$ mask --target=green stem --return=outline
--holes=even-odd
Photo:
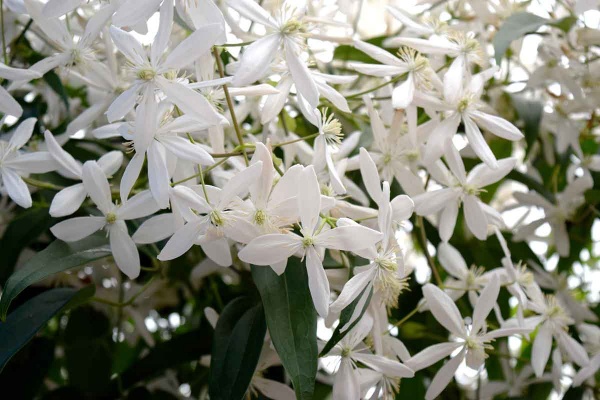
[[[243,139],[241,131],[234,111],[233,102],[228,89],[228,85],[224,84],[222,87],[225,95],[235,132],[240,146],[243,146]],[[225,77],[224,69],[221,60],[218,49],[214,46],[213,51],[219,73],[221,78]],[[244,147],[242,147],[242,153],[246,166],[250,165],[249,164],[249,160],[246,151]]]
[[[0,0],[0,25],[1,33],[2,47],[4,62],[4,64],[8,66],[9,62],[8,58],[6,42],[5,31],[4,15],[3,0]]]
[[[438,285],[440,286],[444,285],[442,281],[436,266],[435,262],[429,253],[427,246],[427,239],[423,220],[422,216],[417,216],[416,218],[419,229],[421,244],[429,265],[432,270],[433,274]]]

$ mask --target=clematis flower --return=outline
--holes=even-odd
[[[49,152],[41,152],[25,153],[20,150],[30,139],[37,120],[34,118],[29,118],[24,121],[16,128],[9,141],[0,140],[0,175],[2,179],[0,189],[10,197],[15,203],[24,208],[28,208],[32,206],[32,200],[28,187],[22,178],[27,176],[31,173],[43,173],[52,171],[57,169],[58,165]]]
[[[318,105],[319,93],[317,86],[301,56],[301,44],[303,43],[306,31],[306,27],[300,16],[300,12],[291,8],[287,5],[283,5],[280,9],[280,13],[274,18],[268,12],[255,2],[251,0],[228,0],[227,5],[252,21],[265,26],[267,34],[250,45],[246,47],[236,71],[233,82],[234,87],[249,84],[263,77],[267,71],[275,57],[281,49],[284,57],[297,90],[313,109]]]
[[[79,183],[60,190],[54,197],[50,207],[49,214],[54,217],[61,217],[73,214],[74,212],[78,210],[88,194],[83,183]],[[69,179],[82,180],[82,169],[83,165],[61,147],[56,140],[50,131],[47,130],[44,135],[46,144],[49,152],[60,167],[58,172]],[[119,170],[123,160],[123,154],[119,151],[111,151],[99,158],[97,162],[107,179]]]
[[[524,137],[520,130],[504,119],[487,113],[481,110],[485,106],[480,100],[484,83],[492,77],[496,69],[492,68],[484,71],[468,79],[460,72],[451,67],[444,76],[443,100],[427,93],[415,92],[414,101],[416,105],[445,114],[445,119],[437,125],[428,137],[424,158],[426,164],[431,164],[440,158],[446,148],[452,145],[451,140],[456,133],[459,125],[462,121],[465,128],[465,133],[471,147],[478,157],[491,168],[498,168],[498,162],[485,140],[481,132],[480,127],[504,139],[516,141]]]
[[[136,245],[130,236],[125,221],[145,217],[158,211],[158,207],[149,191],[142,191],[120,205],[113,204],[109,183],[104,172],[95,161],[87,161],[82,168],[82,179],[86,191],[103,216],[76,217],[60,222],[52,227],[51,231],[57,238],[67,242],[77,241],[89,236],[99,230],[105,229],[109,238],[110,246],[115,261],[120,270],[131,279],[135,279],[140,274],[140,260]]]
[[[466,174],[462,160],[453,146],[451,144],[446,157],[450,168],[449,172],[439,161],[437,167],[440,172],[435,172],[434,176],[439,183],[446,186],[442,189],[430,191],[414,196],[415,210],[418,215],[430,215],[441,211],[439,222],[439,228],[440,238],[444,241],[448,241],[453,233],[460,205],[464,204],[464,213],[467,226],[472,233],[480,240],[485,240],[487,233],[488,221],[502,220],[496,211],[479,200],[478,195],[485,187],[498,181],[508,174],[514,167],[516,163],[516,158],[506,158],[497,162],[497,168],[494,169],[484,164],[479,164]]]
[[[350,251],[370,246],[382,239],[382,234],[374,230],[360,225],[340,226],[328,230],[324,228],[326,221],[320,219],[321,199],[319,185],[313,166],[309,166],[304,169],[300,182],[297,196],[301,230],[299,235],[294,233],[280,234],[269,234],[257,237],[251,241],[239,252],[238,256],[242,261],[256,265],[276,265],[281,263],[297,253],[306,258],[306,266],[308,274],[309,286],[313,301],[318,314],[325,318],[328,313],[330,290],[329,283],[322,264],[323,253],[327,249]],[[280,275],[285,269],[274,269]]]
[[[248,192],[249,187],[259,178],[262,167],[262,161],[258,161],[238,173],[224,185],[222,189],[213,186],[205,185],[200,188],[196,187],[197,192],[190,188],[183,186],[177,186],[178,194],[182,200],[182,204],[187,204],[188,209],[185,213],[186,224],[176,231],[158,255],[158,260],[170,260],[181,256],[195,244],[200,245],[207,256],[221,266],[230,266],[232,262],[230,247],[228,240],[230,238],[242,243],[246,243],[251,240],[255,231],[253,227],[243,216],[241,207],[233,204],[240,202],[238,196],[243,195]]]
[[[394,108],[399,109],[405,109],[412,103],[415,90],[418,86],[426,90],[431,88],[432,80],[440,80],[431,68],[427,59],[412,49],[404,47],[398,51],[398,57],[395,56],[377,46],[361,41],[355,41],[354,46],[376,60],[384,65],[356,63],[351,63],[350,67],[364,74],[381,77],[391,77],[395,78],[406,74],[406,80],[395,88],[392,93],[392,103]],[[442,87],[440,81],[438,87]]]
[[[466,364],[471,368],[477,370],[483,365],[487,357],[486,350],[492,347],[488,343],[498,338],[530,332],[531,328],[501,328],[487,333],[486,319],[496,303],[500,288],[498,278],[492,277],[481,293],[475,305],[470,326],[466,326],[457,307],[449,296],[436,286],[427,283],[423,288],[423,294],[432,313],[436,320],[450,332],[457,337],[458,341],[437,344],[429,347],[407,360],[405,364],[410,368],[417,371],[427,367],[448,356],[460,348],[459,353],[442,367],[436,374],[428,388],[425,398],[431,400],[437,397],[450,382],[462,361],[466,359]]]
[[[383,374],[388,377],[397,381],[401,378],[409,378],[414,376],[414,372],[410,368],[396,360],[392,360],[380,355],[372,354],[364,344],[363,341],[369,333],[373,322],[372,318],[367,315],[361,319],[358,323],[328,354],[330,356],[336,356],[341,357],[340,363],[334,379],[333,390],[333,400],[359,400],[361,397],[358,363],[364,364],[367,368]]]
[[[208,102],[204,96],[176,81],[178,70],[190,64],[209,50],[217,42],[223,27],[219,23],[206,25],[198,29],[185,39],[175,48],[167,54],[166,53],[173,22],[173,0],[165,0],[161,6],[159,28],[150,50],[145,50],[139,42],[130,34],[111,25],[110,35],[114,43],[130,64],[130,68],[136,78],[132,85],[117,98],[106,111],[109,123],[121,118],[133,108],[138,100],[138,96],[142,95],[142,103],[154,96],[154,91],[159,88],[166,97],[184,112],[204,122],[215,124],[221,123],[224,119]]]

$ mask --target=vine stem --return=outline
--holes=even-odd
[[[249,160],[245,149],[243,145],[243,140],[241,130],[236,117],[231,96],[228,89],[228,84],[222,85],[230,113],[235,132],[239,143],[246,166],[250,165],[249,164]],[[217,47],[213,47],[213,52],[216,62],[220,77],[224,79],[225,75],[223,65],[220,56],[219,51]]]
[[[429,265],[432,270],[434,276],[436,281],[439,286],[444,286],[434,261],[429,252],[427,245],[428,241],[427,240],[424,223],[422,216],[416,216],[417,222],[419,226],[419,231],[424,253],[427,259]]]
[[[0,0],[0,26],[1,32],[2,48],[3,54],[4,64],[8,66],[9,62],[8,58],[6,42],[5,31],[4,11],[4,7],[3,0]]]

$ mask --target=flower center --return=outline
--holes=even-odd
[[[210,220],[212,224],[213,225],[219,227],[217,226],[222,226],[224,222],[222,217],[220,213],[216,210],[212,210],[210,214],[209,213]]]
[[[304,248],[306,248],[311,246],[314,244],[314,240],[313,237],[304,237],[302,240],[302,244]]]
[[[106,214],[106,220],[108,224],[112,224],[116,222],[117,221],[117,217],[115,213],[109,212],[110,213]]]
[[[139,70],[138,70],[136,75],[138,79],[142,80],[149,81],[155,78],[156,76],[156,72],[154,69],[148,68],[144,68]]]
[[[254,222],[258,225],[262,225],[267,221],[268,217],[267,213],[263,210],[257,210],[254,215]]]

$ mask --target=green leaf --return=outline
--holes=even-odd
[[[360,320],[368,307],[373,293],[371,288],[366,302],[357,319],[345,330],[342,333],[340,329],[346,325],[352,316],[357,305],[364,293],[365,288],[357,298],[345,308],[344,308],[340,314],[339,323],[333,332],[332,336],[321,351],[320,356],[326,355],[339,341],[343,339],[346,335]]]
[[[579,19],[575,16],[569,16],[560,19],[556,21],[550,22],[549,25],[551,25],[562,30],[563,32],[568,33],[572,27],[578,20]]]
[[[219,318],[215,331],[211,357],[211,365],[209,387],[210,399],[221,400],[237,400],[244,397],[256,368],[263,345],[266,331],[266,323],[262,303],[252,306],[252,302],[246,297],[240,297],[229,303],[224,309]]]
[[[69,288],[60,288],[48,290],[26,302],[9,315],[5,322],[0,323],[0,371],[12,356],[28,342],[49,320],[63,309],[77,306],[92,297],[95,292],[95,286],[91,285],[80,290]]]
[[[334,60],[353,61],[359,61],[364,63],[377,64],[381,64],[376,60],[375,60],[369,56],[365,53],[351,45],[340,45],[335,48],[333,56]],[[387,36],[380,36],[367,40],[366,42],[374,45],[379,47],[383,47],[382,45]]]
[[[509,47],[512,41],[518,39],[526,34],[534,32],[542,26],[550,22],[548,20],[526,12],[522,12],[512,15],[506,19],[494,37],[492,42],[494,47],[496,64],[500,65],[501,60]]]
[[[0,240],[0,254],[2,254],[0,262],[0,285],[3,285],[12,272],[19,256],[22,250],[28,246],[35,240],[48,228],[51,222],[51,218],[48,213],[48,209],[44,208],[30,208],[19,214],[16,218],[11,221]]]
[[[293,257],[288,260],[286,271],[279,277],[270,267],[258,266],[252,266],[252,276],[261,296],[270,337],[286,371],[290,375],[296,394],[297,400],[312,399],[317,370],[318,353],[316,333],[317,325],[317,316],[308,286],[308,278],[305,266],[299,259]]]
[[[110,248],[108,245],[105,237],[100,235],[95,235],[76,242],[68,243],[56,240],[45,249],[34,256],[21,268],[16,271],[8,280],[4,288],[4,291],[0,300],[0,319],[5,320],[10,304],[15,297],[26,288],[32,284],[40,281],[54,274],[72,269],[107,256],[111,254]]]
[[[539,134],[540,124],[543,113],[543,104],[539,101],[527,99],[522,96],[514,95],[511,96],[514,107],[519,117],[524,123],[524,131],[527,147],[527,153],[529,153]]]
[[[69,110],[69,105],[68,96],[64,86],[63,85],[59,76],[52,70],[48,72],[43,76],[44,80],[57,95],[58,95],[65,105],[66,109]]]

